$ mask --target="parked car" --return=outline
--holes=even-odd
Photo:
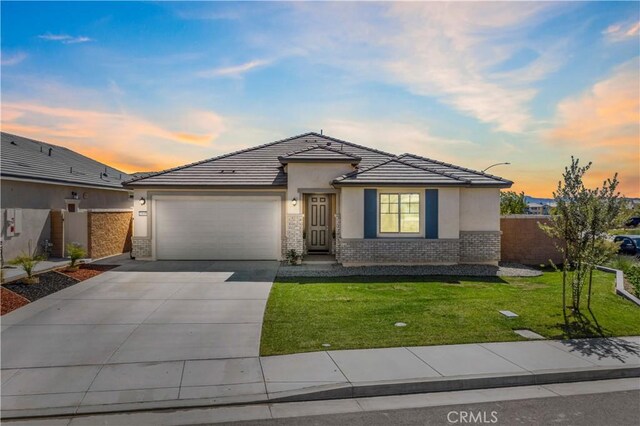
[[[631,217],[630,219],[625,222],[625,227],[638,227],[640,224],[640,217]]]
[[[620,243],[619,253],[623,254],[636,255],[640,255],[640,235],[619,235],[614,238],[614,243]]]

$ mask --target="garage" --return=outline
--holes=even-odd
[[[154,202],[154,219],[156,259],[163,260],[276,260],[281,258],[281,205],[282,201],[280,197],[259,197],[222,196],[218,197],[158,197]]]

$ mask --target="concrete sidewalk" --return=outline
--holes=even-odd
[[[109,368],[118,370],[126,367],[122,377],[129,377],[127,389],[110,387],[112,381],[102,376],[111,371],[87,371],[75,384],[59,370],[47,375],[48,368],[31,370],[29,376],[21,375],[19,370],[3,370],[3,419],[49,415],[111,412],[167,408],[178,408],[270,402],[302,401],[463,390],[595,380],[640,377],[640,336],[605,339],[581,339],[566,341],[537,341],[317,352],[279,356],[187,361],[181,367],[159,363],[128,363],[120,366],[116,363]],[[28,393],[37,394],[43,392],[59,392],[58,405],[38,407],[28,405]],[[64,404],[64,397],[70,392],[86,394],[79,402]],[[37,378],[48,379],[54,388],[42,389]],[[167,395],[167,385],[176,390],[175,396]],[[104,392],[109,398],[91,398]],[[16,400],[16,392],[23,396]]]

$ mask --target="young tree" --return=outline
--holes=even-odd
[[[558,247],[563,255],[563,312],[566,312],[566,286],[568,280],[571,288],[571,306],[574,312],[579,312],[582,293],[586,278],[589,277],[589,305],[590,299],[592,273],[595,266],[607,260],[615,251],[614,246],[606,240],[606,231],[612,226],[619,214],[622,206],[620,194],[615,191],[618,185],[617,174],[604,182],[601,188],[589,189],[584,186],[583,177],[591,167],[591,163],[580,167],[579,160],[572,157],[570,166],[566,167],[563,177],[553,195],[557,205],[549,225],[539,225],[548,235],[562,242]]]
[[[500,191],[500,215],[517,214],[524,214],[527,206],[525,199],[524,191],[518,194],[514,191]]]

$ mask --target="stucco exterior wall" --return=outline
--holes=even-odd
[[[346,188],[341,188],[341,193],[340,198],[341,200],[339,213],[341,218],[341,232],[342,238],[347,238],[351,239],[364,238],[364,188]]]
[[[114,190],[91,188],[68,185],[62,185],[34,182],[18,181],[2,178],[0,191],[3,208],[44,209],[66,209],[65,199],[72,198],[72,192],[76,192],[79,198],[79,209],[105,209],[112,208],[117,209],[130,208],[132,201],[129,195],[129,191],[123,190]]]
[[[438,217],[439,221],[438,226],[438,238],[455,239],[459,238],[460,224],[460,190],[457,188],[440,188],[438,192]]]
[[[287,213],[294,214],[302,212],[302,203],[300,202],[302,198],[301,190],[306,189],[329,189],[333,190],[331,183],[334,179],[344,174],[354,171],[353,165],[342,163],[292,163],[287,165],[287,177],[288,181],[287,196],[288,204],[287,209]],[[299,201],[295,207],[290,202],[294,197]]]
[[[2,255],[3,261],[8,261],[24,253],[37,251],[39,253],[43,253],[43,245],[45,241],[51,239],[50,209],[35,209],[23,208],[21,213],[22,219],[22,232],[12,236],[7,236],[7,231],[6,210],[4,207],[0,212],[0,218],[2,222]],[[3,207],[5,206],[3,198],[2,200]]]
[[[460,231],[500,231],[500,217],[499,213],[500,197],[500,192],[499,188],[460,188]]]

